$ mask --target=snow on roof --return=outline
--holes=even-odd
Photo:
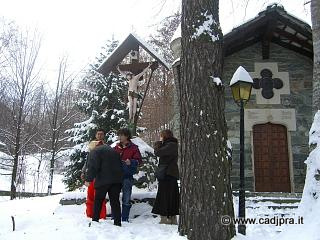
[[[0,141],[0,145],[5,146],[6,146],[6,144]]]
[[[230,82],[230,86],[231,86],[238,82],[239,81],[251,83],[253,83],[253,81],[251,77],[247,71],[241,66],[240,65],[234,74]]]
[[[180,58],[178,58],[175,60],[174,61],[172,64],[173,67],[177,62],[180,62]]]
[[[224,35],[227,35],[234,32],[240,27],[245,27],[245,26],[253,23],[256,22],[262,18],[265,17],[266,14],[272,10],[273,11],[275,11],[280,15],[288,19],[289,17],[290,21],[294,22],[304,28],[306,27],[310,28],[309,24],[305,21],[292,14],[288,13],[281,4],[272,4],[268,6],[267,6],[266,10],[260,12],[254,17],[250,18],[247,20],[239,24],[234,26],[231,31],[228,32]]]
[[[128,53],[134,49],[137,45],[144,49],[147,52],[156,60],[168,70],[170,70],[170,65],[164,60],[163,56],[158,53],[150,44],[141,39],[137,34],[131,33],[113,50],[113,51],[104,61],[98,69],[98,71],[102,74],[106,76],[126,57]]]
[[[181,38],[181,23],[180,23],[175,32],[173,36],[174,37],[172,37],[170,42],[172,42],[177,39],[180,38]]]
[[[140,43],[142,48],[143,48],[147,51],[152,55],[153,55],[157,58],[164,64],[167,69],[170,69],[170,65],[166,62],[162,55],[161,55],[148,43],[142,39],[136,34],[135,33],[131,33],[131,35],[135,37]]]

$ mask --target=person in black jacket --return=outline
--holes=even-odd
[[[92,220],[98,222],[103,200],[105,199],[107,193],[108,193],[111,206],[114,218],[114,225],[121,226],[121,211],[119,197],[121,190],[122,186],[123,174],[122,165],[121,161],[120,156],[114,149],[107,145],[102,145],[97,147],[89,153],[88,169],[86,175],[86,180],[85,185],[87,186],[95,179],[94,187],[96,192],[94,202],[94,208]]]
[[[160,134],[161,141],[156,142],[154,145],[154,151],[155,155],[159,157],[159,162],[158,171],[156,174],[159,183],[158,186],[158,190],[154,206],[151,213],[158,214],[161,216],[160,224],[177,224],[177,220],[176,215],[179,215],[179,208],[180,198],[179,189],[177,181],[179,179],[178,160],[178,142],[176,138],[174,138],[173,133],[169,130],[163,130]],[[161,168],[163,173],[159,173]]]

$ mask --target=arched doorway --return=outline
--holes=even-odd
[[[253,126],[254,169],[255,181],[255,191],[260,192],[291,192],[288,146],[287,131],[286,127],[278,124],[267,123],[265,124],[258,124]]]

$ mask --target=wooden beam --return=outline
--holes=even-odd
[[[240,42],[240,44],[236,45],[224,46],[224,56],[226,57],[233,54],[234,53],[246,48],[252,45],[261,41],[261,37],[257,37],[250,40],[245,42],[246,43]]]
[[[241,26],[235,29],[231,32],[224,36],[224,44],[227,45],[231,45],[234,43],[238,43],[240,38],[240,40],[247,39],[249,36],[261,34],[260,32],[257,34],[257,28],[259,32],[261,29],[265,28],[267,23],[268,23],[268,19],[264,18],[261,18],[256,22],[251,25],[245,27]]]
[[[302,48],[297,47],[288,43],[283,42],[280,38],[275,38],[275,36],[272,40],[272,42],[273,42],[283,47],[296,52],[308,57],[311,59],[313,59],[313,52],[312,52],[305,50]]]
[[[306,29],[290,21],[286,18],[279,14],[277,16],[279,20],[285,24],[286,25],[293,29],[302,35],[303,35],[308,38],[306,39],[312,40],[312,34],[311,29],[311,27],[309,32],[307,29]]]
[[[133,62],[134,63],[126,64],[119,65],[120,70],[122,71],[126,71],[131,72],[136,75],[143,71],[150,63],[152,63],[151,69],[155,69],[159,66],[158,62]],[[116,74],[119,74],[118,70],[115,67],[112,71]]]
[[[297,36],[283,30],[279,29],[275,29],[275,32],[279,34],[281,36],[283,36],[287,38],[287,39],[297,43],[305,48],[307,48],[311,50],[312,52],[313,50],[313,45],[308,43],[308,39],[304,40],[301,39],[297,37]]]
[[[267,27],[263,35],[262,40],[262,59],[269,59],[270,53],[270,43],[273,36],[273,31],[276,29],[277,25],[277,20],[274,18],[270,18],[272,19],[268,22]]]

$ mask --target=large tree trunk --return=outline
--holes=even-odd
[[[223,86],[213,82],[213,77],[220,77],[222,72],[222,41],[223,37],[219,23],[219,0],[182,0],[182,37],[181,80],[179,81],[180,103],[181,114],[180,118],[181,124],[181,208],[179,228],[180,234],[187,235],[189,240],[218,240],[231,239],[235,233],[234,224],[226,225],[221,224],[221,216],[228,215],[234,217],[230,179],[231,163],[227,156],[227,130],[224,112],[225,99]],[[211,29],[202,33],[196,29],[205,22]],[[211,17],[216,21],[208,21]],[[198,36],[193,34],[199,32]]]
[[[313,107],[314,111],[320,110],[320,1],[318,0],[312,0],[311,3],[311,16],[312,24],[313,44],[314,56],[313,87]]]

